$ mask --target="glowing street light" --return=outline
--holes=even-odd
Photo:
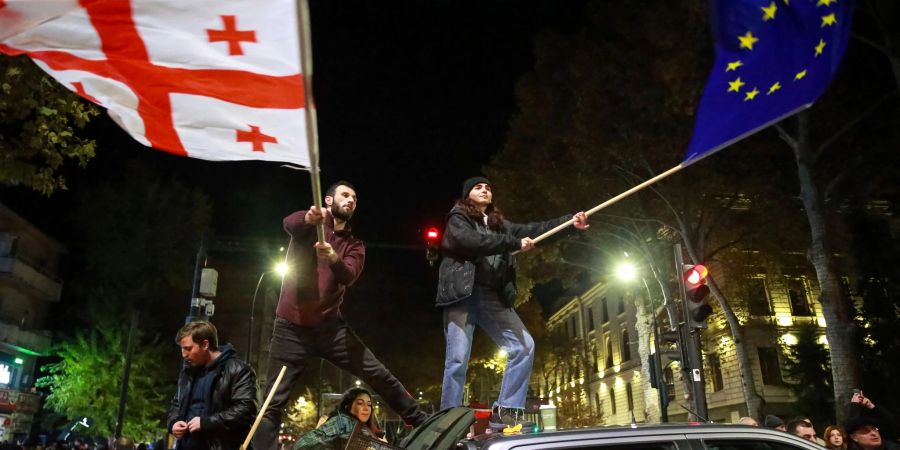
[[[498,353],[499,360],[507,357],[507,353],[504,349],[500,349]]]
[[[620,279],[624,281],[630,281],[634,280],[637,276],[637,270],[633,264],[626,262],[620,264],[616,269],[616,276]]]
[[[284,276],[288,273],[289,269],[288,265],[284,262],[282,262],[275,265],[274,271],[283,277]]]

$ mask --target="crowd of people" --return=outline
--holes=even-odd
[[[843,426],[835,425],[827,426],[821,436],[817,435],[815,426],[809,417],[798,416],[787,422],[775,415],[766,416],[761,426],[789,433],[822,446],[830,450],[900,450],[900,444],[897,439],[896,419],[888,410],[879,407],[861,391],[856,391],[847,406],[846,419]],[[742,417],[738,423],[753,426],[760,426],[756,420],[750,417]]]

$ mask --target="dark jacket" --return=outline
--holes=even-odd
[[[352,235],[349,225],[343,230],[335,231],[333,217],[329,214],[325,221],[325,241],[331,244],[338,256],[338,261],[331,265],[325,259],[318,259],[313,246],[317,240],[316,227],[305,223],[306,211],[298,211],[284,218],[283,223],[284,229],[291,237],[286,258],[287,262],[291,269],[283,278],[283,284],[275,314],[298,326],[314,326],[340,317],[340,308],[347,288],[355,282],[363,271],[365,260],[365,247],[363,242]],[[317,279],[317,283],[304,282]]]
[[[516,296],[515,273],[516,265],[515,258],[511,253],[521,248],[521,239],[526,237],[535,238],[541,234],[569,220],[572,216],[568,215],[542,222],[519,224],[504,220],[503,232],[492,232],[483,224],[470,217],[460,208],[454,207],[449,214],[441,246],[443,257],[440,266],[436,303],[438,307],[449,305],[465,299],[472,295],[472,291],[476,281],[476,271],[480,276],[485,277],[485,259],[497,254],[499,258],[492,258],[490,270],[492,279],[477,280],[481,283],[497,290],[500,300],[508,307],[514,306]]]
[[[251,367],[236,357],[233,347],[229,344],[220,346],[221,355],[210,365],[209,370],[215,372],[210,393],[205,406],[206,414],[201,417],[201,427],[200,432],[210,450],[237,450],[243,442],[255,418],[257,410],[257,387],[256,376]],[[171,432],[173,425],[178,421],[184,420],[187,412],[192,383],[199,369],[185,367],[179,375],[177,391],[171,403],[167,420],[167,429]]]

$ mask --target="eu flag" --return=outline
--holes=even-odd
[[[691,161],[718,150],[812,104],[825,90],[836,72],[845,50],[851,27],[853,0],[711,0],[710,5],[716,60],[699,105],[692,139],[684,161]]]

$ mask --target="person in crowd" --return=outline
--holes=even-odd
[[[809,441],[818,444],[816,433],[812,424],[805,420],[799,419],[801,420],[793,420],[786,425],[786,432],[792,434]]]
[[[758,427],[759,425],[756,419],[752,417],[746,416],[745,417],[741,417],[738,422],[740,424],[751,426]]]
[[[839,427],[835,425],[826,427],[823,437],[825,443],[825,447],[831,450],[847,450],[847,443],[844,435],[844,431]]]
[[[344,393],[338,406],[329,415],[327,420],[316,428],[299,437],[294,446],[294,450],[320,450],[338,448],[336,444],[339,440],[347,440],[357,424],[362,424],[361,432],[365,435],[382,438],[383,434],[374,415],[371,394],[367,389],[357,387],[351,389]]]
[[[860,415],[847,419],[844,427],[848,436],[847,445],[847,450],[900,450],[900,444],[894,441],[885,439],[881,435],[879,427],[879,423],[874,417],[866,415]]]
[[[207,321],[195,321],[184,325],[178,332],[175,339],[180,348],[185,363],[178,379],[178,387],[168,413],[167,428],[177,439],[175,449],[180,450],[234,450],[239,448],[249,431],[257,411],[257,384],[255,374],[250,366],[239,359],[230,344],[219,345],[217,331],[214,325]]]
[[[874,423],[878,424],[879,432],[884,439],[892,441],[896,441],[898,437],[897,430],[897,422],[895,416],[889,411],[883,407],[877,406],[870,398],[866,397],[862,390],[855,390],[851,398],[849,403],[846,417],[850,418],[863,417],[871,418]],[[850,432],[847,429],[848,437]]]
[[[777,416],[773,415],[766,415],[764,422],[764,427],[767,428],[774,429],[780,431],[786,431],[786,427],[783,420]]]
[[[275,391],[253,439],[254,450],[276,450],[282,417],[291,391],[311,359],[318,356],[359,378],[369,386],[410,426],[418,426],[428,417],[402,384],[360,339],[343,317],[341,310],[345,294],[363,272],[366,251],[364,243],[353,235],[349,222],[358,205],[356,188],[348,181],[338,181],[327,189],[324,198],[325,208],[312,207],[308,210],[294,212],[283,219],[283,228],[290,236],[286,260],[291,270],[285,275],[276,311],[269,353],[267,392],[271,390],[282,366],[287,367],[283,379]],[[317,227],[320,223],[324,228],[324,242],[317,242]]]
[[[813,422],[809,416],[796,416],[790,421],[803,421],[807,422],[814,428],[816,427],[815,426]],[[821,438],[817,436],[815,436],[816,443],[822,446],[825,446],[826,442]]]
[[[473,177],[464,181],[461,196],[449,213],[441,246],[443,258],[440,266],[436,305],[442,309],[446,351],[441,401],[441,409],[463,405],[464,389],[475,327],[484,329],[491,339],[507,353],[507,362],[500,388],[499,397],[493,406],[489,426],[494,429],[533,425],[524,421],[524,408],[534,355],[534,340],[513,308],[516,296],[515,277],[516,264],[512,252],[528,251],[534,248],[533,238],[572,219],[569,215],[539,223],[519,224],[507,221],[495,203],[491,182],[485,177]],[[586,214],[579,212],[574,217],[574,228],[588,229]]]

